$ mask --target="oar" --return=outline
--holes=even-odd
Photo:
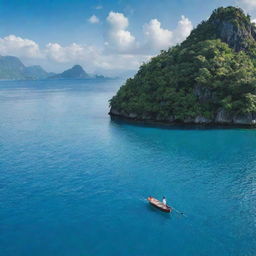
[[[181,215],[185,217],[187,217],[187,215],[186,215],[182,212],[181,212],[173,207],[171,207],[174,211]]]

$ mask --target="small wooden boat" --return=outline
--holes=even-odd
[[[160,201],[152,197],[148,197],[147,200],[148,200],[150,204],[164,212],[171,212],[172,210],[172,208],[167,205],[165,205]]]

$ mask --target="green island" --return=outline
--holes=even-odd
[[[50,80],[57,79],[111,79],[100,75],[89,74],[84,70],[82,66],[78,65],[74,65],[72,68],[68,69],[61,73],[57,74],[50,72],[45,71],[40,65],[29,66],[25,66],[20,59],[14,56],[0,56],[0,80],[39,80],[52,79]]]
[[[252,23],[249,15],[245,14],[241,9],[233,7],[221,8],[213,11],[209,19],[199,24],[185,41],[152,58],[149,63],[143,64],[135,76],[127,80],[117,93],[110,101],[110,115],[121,118],[149,122],[195,124],[213,125],[217,124],[234,125],[243,125],[256,126],[256,24]]]

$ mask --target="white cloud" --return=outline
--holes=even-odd
[[[14,35],[11,35],[0,39],[0,55],[8,55],[20,57],[22,60],[31,65],[44,63],[44,65],[53,66],[53,62],[57,66],[70,66],[76,64],[81,64],[90,72],[97,72],[97,70],[122,70],[137,69],[141,63],[149,58],[149,56],[129,54],[122,54],[115,52],[106,54],[103,48],[102,49],[92,46],[86,45],[82,45],[75,43],[66,46],[56,43],[49,43],[40,49],[38,44],[31,40],[18,37]]]
[[[0,39],[0,55],[11,55],[19,57],[26,63],[33,64],[42,64],[49,67],[59,70],[63,67],[67,67],[75,64],[79,64],[85,67],[89,72],[106,71],[107,73],[113,70],[136,70],[143,62],[148,60],[161,49],[166,49],[186,38],[192,29],[192,25],[190,20],[182,16],[175,30],[170,30],[163,28],[160,22],[156,19],[151,20],[149,23],[144,25],[144,30],[145,40],[139,43],[131,33],[127,29],[129,25],[129,20],[122,13],[110,12],[106,20],[108,25],[105,36],[105,43],[101,48],[84,44],[73,43],[65,46],[55,42],[51,42],[46,45],[41,47],[34,41],[13,35],[10,35]]]
[[[106,35],[105,45],[101,48],[88,45],[74,43],[64,46],[58,43],[50,42],[44,47],[40,48],[38,44],[30,39],[26,39],[12,35],[0,39],[0,55],[13,55],[28,60],[34,59],[35,64],[40,62],[49,63],[57,63],[60,65],[66,65],[81,64],[92,73],[98,70],[106,70],[137,69],[143,62],[147,60],[160,49],[165,49],[186,38],[192,29],[192,24],[188,19],[182,16],[178,24],[176,29],[172,31],[167,29],[162,28],[161,23],[156,19],[151,20],[148,24],[144,25],[144,32],[146,39],[144,43],[139,44],[131,33],[127,29],[129,25],[129,20],[122,13],[110,12],[106,20],[108,24]],[[93,15],[90,22],[97,22]]]
[[[251,10],[256,8],[256,0],[238,0],[237,2],[241,4],[242,4],[242,7],[243,5],[246,9]]]
[[[174,36],[175,38],[174,43],[179,43],[186,39],[190,34],[193,28],[192,22],[189,19],[182,15],[177,27],[175,31],[174,32]]]
[[[59,44],[55,43],[49,43],[46,47],[44,52],[47,57],[50,61],[54,61],[61,64],[70,63],[70,65],[76,64],[80,64],[84,66],[88,70],[91,72],[95,72],[97,69],[106,70],[117,69],[115,70],[130,69],[137,69],[143,61],[147,60],[150,56],[127,54],[121,54],[117,53],[105,54],[104,50],[92,46],[84,45],[79,45],[74,43],[68,46],[64,47]]]
[[[88,20],[90,23],[95,24],[99,23],[100,22],[99,18],[95,15],[92,15]]]
[[[173,32],[166,29],[164,29],[161,27],[161,23],[156,19],[152,19],[149,23],[144,25],[144,33],[147,38],[147,41],[151,48],[152,47],[154,49],[165,49],[171,45],[172,40],[173,36]]]
[[[127,30],[126,30],[129,24],[128,18],[127,18],[121,13],[113,12],[111,11],[108,16],[107,18],[108,26],[109,24],[108,30],[106,33],[106,37],[105,46],[110,49],[115,50],[119,52],[129,52],[135,48],[136,46],[135,37]]]
[[[42,57],[39,47],[37,43],[33,41],[28,39],[24,39],[20,37],[18,37],[14,35],[10,35],[3,38],[0,38],[0,54],[3,55],[11,55],[19,57],[35,58],[39,58]]]
[[[84,47],[81,46],[75,43],[72,44],[66,47],[64,47],[57,43],[48,43],[46,46],[45,53],[48,58],[60,63],[67,62],[75,60],[79,60],[79,59],[83,58],[84,52]]]
[[[148,55],[144,55],[138,54],[139,55],[133,54],[112,54],[108,55],[101,55],[100,61],[99,63],[99,67],[102,68],[109,70],[134,70],[138,69],[140,65],[144,62],[149,60],[152,56]]]
[[[167,29],[162,28],[160,21],[156,19],[152,19],[149,23],[144,25],[144,32],[146,39],[146,44],[149,49],[157,51],[169,48],[169,47],[181,42],[188,36],[193,28],[192,24],[190,20],[184,16],[181,16],[181,20],[178,23],[178,25],[176,29],[172,31]]]
[[[166,49],[184,40],[190,33],[193,28],[192,24],[190,20],[182,15],[176,29],[172,31],[164,28],[161,26],[161,22],[156,19],[153,19],[148,23],[143,26],[143,29],[145,37],[145,42],[141,43],[137,42],[134,36],[127,29],[129,25],[129,20],[122,13],[110,12],[107,18],[108,25],[109,25],[108,29],[106,33],[106,38],[105,45],[106,49],[111,49],[112,51],[116,51],[120,53],[132,54],[151,54],[163,49]]]

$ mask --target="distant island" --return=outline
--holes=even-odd
[[[102,75],[92,75],[85,72],[81,65],[75,65],[71,68],[59,74],[56,74],[52,72],[48,72],[44,70],[41,66],[37,65],[33,66],[25,66],[18,57],[11,56],[0,56],[0,80],[30,80],[53,79],[107,79]]]
[[[27,67],[21,62],[19,58],[12,56],[0,56],[0,79],[11,80],[21,80],[32,79],[32,80],[39,79],[45,79],[50,76],[54,74],[53,73],[49,73],[44,70],[41,66],[31,66]]]
[[[92,75],[87,73],[82,67],[83,66],[78,65],[74,65],[73,67],[59,74],[55,74],[48,77],[48,79],[109,79],[109,77],[106,77],[102,75]]]
[[[241,9],[230,6],[226,8],[221,7],[215,10],[207,21],[204,21],[195,28],[184,42],[166,51],[162,51],[157,57],[152,58],[150,62],[142,65],[134,78],[127,80],[114,97],[110,100],[110,116],[146,122],[171,124],[236,125],[243,125],[256,126],[256,25],[250,21],[250,16],[245,14]]]
[[[74,65],[72,68],[65,71],[59,74],[55,74],[55,75],[49,77],[49,79],[85,79],[90,77],[84,70],[80,65]]]

